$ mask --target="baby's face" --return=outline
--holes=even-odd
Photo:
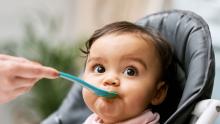
[[[130,34],[125,34],[117,35],[111,34],[100,38],[95,41],[90,50],[86,64],[85,72],[83,76],[84,80],[89,82],[98,87],[110,91],[114,91],[118,93],[118,97],[112,99],[108,99],[101,97],[97,96],[93,93],[87,89],[83,89],[83,96],[86,103],[88,107],[100,117],[104,122],[111,123],[122,121],[136,116],[140,114],[145,110],[155,97],[157,89],[158,79],[160,72],[160,64],[158,56],[155,50],[155,48],[151,42],[142,40],[142,39]]]

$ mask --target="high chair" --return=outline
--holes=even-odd
[[[168,96],[164,103],[159,111],[161,115],[161,123],[168,124],[212,124],[216,118],[219,114],[220,108],[220,101],[211,99],[210,100],[213,87],[214,78],[215,74],[215,60],[214,55],[209,28],[205,21],[201,17],[194,13],[189,11],[177,10],[173,10],[169,11],[161,12],[149,15],[137,21],[136,24],[144,27],[149,26],[154,28],[160,32],[170,43],[174,48],[175,57],[177,62],[177,74],[172,78],[176,78],[175,86],[169,88]],[[58,111],[51,115],[48,119],[43,122],[43,124],[82,124],[85,119],[91,112],[86,108],[82,98],[81,91],[81,87],[77,85],[74,85]]]
[[[177,63],[177,70],[176,81],[176,85],[172,90],[178,89],[177,93],[171,92],[169,100],[170,100],[166,106],[168,109],[164,108],[165,112],[163,111],[162,119],[162,123],[169,124],[212,124],[220,112],[220,101],[210,99],[213,87],[214,78],[215,74],[215,61],[213,49],[211,41],[211,37],[208,25],[201,17],[194,13],[189,11],[177,10],[170,10],[172,11],[167,11],[149,15],[135,22],[139,25],[144,27],[149,26],[158,30],[170,43],[173,47],[175,56]],[[176,104],[171,102],[177,102]]]

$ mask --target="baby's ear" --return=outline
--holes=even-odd
[[[162,103],[165,99],[167,94],[168,88],[168,87],[164,81],[160,81],[162,82],[158,82],[156,89],[157,90],[154,97],[151,102],[152,105],[158,105]]]

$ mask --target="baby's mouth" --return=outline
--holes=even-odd
[[[101,95],[103,96],[99,95],[99,96],[105,98],[109,99],[113,99],[119,97],[120,97],[120,93],[113,87],[109,86],[101,86],[103,85],[97,87],[103,90],[108,91],[104,94]]]
[[[107,97],[105,96],[106,97],[100,96],[100,97],[105,100],[110,101],[117,99],[121,97],[119,93],[113,90],[106,90],[112,94],[115,94]]]
[[[101,88],[104,90],[110,93],[118,94],[117,95],[118,97],[119,93],[119,92],[111,88]]]

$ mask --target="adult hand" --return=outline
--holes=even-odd
[[[13,99],[14,99],[18,96],[30,90],[39,79],[46,78],[53,79],[58,77],[58,71],[52,68],[43,66],[38,63],[31,61],[28,60],[24,58],[16,57],[5,55],[0,54],[0,104],[8,102]]]

